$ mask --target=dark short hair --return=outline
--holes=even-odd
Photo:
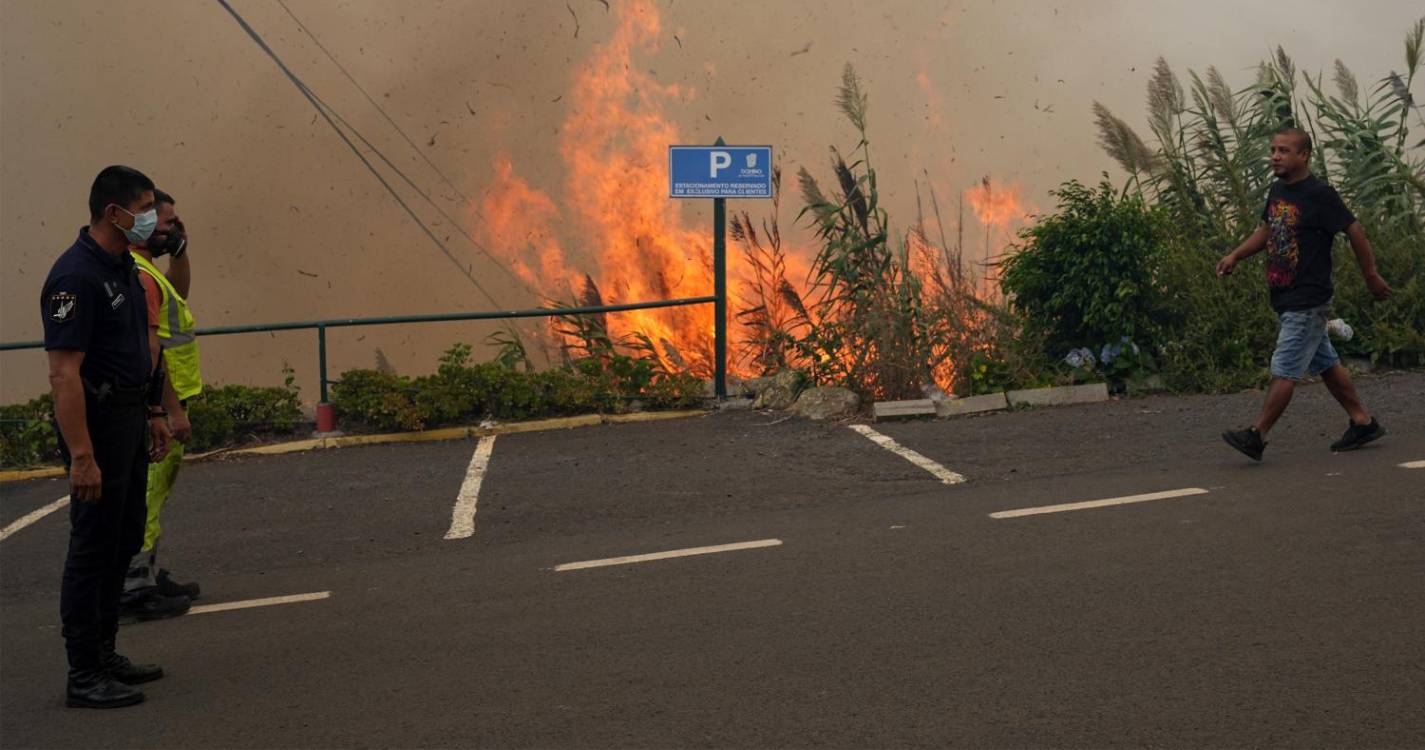
[[[97,222],[102,216],[105,208],[111,204],[126,208],[141,197],[144,192],[154,190],[154,184],[150,178],[133,168],[120,165],[114,165],[105,168],[97,175],[91,187],[89,198],[90,219]]]
[[[155,188],[154,191],[155,200],[156,204],[165,204],[176,205],[176,200],[168,193],[162,190]]]
[[[1288,136],[1296,138],[1299,150],[1303,150],[1309,152],[1313,150],[1313,144],[1312,137],[1304,130],[1295,126],[1279,128],[1274,134],[1274,136]]]

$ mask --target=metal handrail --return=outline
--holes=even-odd
[[[494,320],[598,314],[714,303],[720,310],[722,298],[718,294],[700,297],[598,306],[541,308],[507,311],[432,314],[283,322],[279,323],[201,328],[196,331],[197,336],[212,336],[281,331],[317,329],[318,335],[318,350],[321,403],[329,402],[326,351],[326,329],[331,328],[437,322],[452,322],[474,320]],[[0,342],[0,351],[35,349],[44,347],[42,341]],[[716,393],[725,394],[725,363],[720,356],[716,367],[715,380]],[[720,340],[725,340],[725,321],[720,318],[715,321],[715,335]]]

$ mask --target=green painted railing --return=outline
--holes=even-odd
[[[318,367],[320,382],[321,403],[328,403],[328,385],[332,382],[327,373],[326,340],[327,329],[349,327],[480,320],[495,320],[611,313],[627,311],[707,304],[714,304],[719,313],[725,310],[725,283],[718,273],[717,295],[650,302],[597,306],[544,308],[509,311],[456,313],[335,319],[207,328],[197,329],[199,337],[296,330],[316,330],[318,341]],[[726,395],[726,338],[725,313],[717,316],[715,322],[715,392],[720,399]],[[0,342],[0,351],[7,351],[43,348],[43,341]],[[718,269],[725,268],[724,263],[718,263]],[[722,257],[726,252],[715,252]]]

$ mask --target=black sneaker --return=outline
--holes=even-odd
[[[127,624],[176,617],[187,613],[191,606],[191,600],[184,596],[163,596],[155,587],[132,592],[126,592],[120,604],[120,623]]]
[[[156,578],[158,590],[161,595],[172,597],[185,596],[192,601],[199,598],[201,590],[199,585],[195,582],[185,583],[179,583],[173,580],[168,569],[160,569]]]
[[[1231,430],[1223,432],[1222,436],[1225,442],[1253,460],[1260,461],[1266,444],[1262,439],[1260,434],[1253,426],[1242,430]]]
[[[1334,452],[1343,452],[1357,449],[1385,435],[1386,432],[1373,417],[1369,425],[1356,425],[1353,421],[1348,427],[1342,438],[1333,443],[1330,448]]]

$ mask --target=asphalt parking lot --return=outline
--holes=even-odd
[[[1217,432],[1250,420],[1260,396],[1156,397],[954,420],[871,425],[903,453],[847,427],[748,412],[441,443],[365,447],[189,464],[164,520],[167,565],[204,585],[206,612],[123,628],[121,650],[169,670],[140,707],[108,712],[65,710],[57,598],[67,528],[61,511],[16,524],[66,495],[61,479],[0,485],[0,739],[6,747],[1143,747],[1425,747],[1425,481],[1425,374],[1364,379],[1359,388],[1391,435],[1354,454],[1327,451],[1346,423],[1322,387],[1303,388],[1257,465],[1223,446]],[[963,479],[951,484],[904,454],[906,450]]]

